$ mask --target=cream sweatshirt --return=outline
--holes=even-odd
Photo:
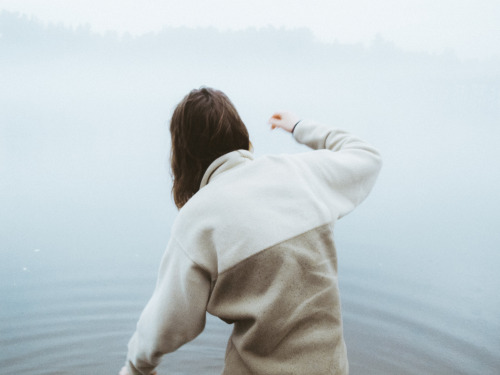
[[[127,366],[130,374],[150,374],[159,363],[162,355],[174,351],[201,333],[204,327],[206,311],[235,326],[227,345],[224,374],[238,375],[251,374],[348,374],[348,363],[342,328],[340,301],[337,278],[337,257],[332,232],[336,220],[347,214],[366,198],[373,186],[381,166],[380,154],[371,146],[346,132],[303,120],[296,127],[293,135],[296,140],[315,150],[304,153],[256,158],[247,150],[233,151],[215,160],[205,172],[200,189],[180,211],[173,226],[170,239],[161,262],[156,288],[140,317],[136,330],[129,343]]]

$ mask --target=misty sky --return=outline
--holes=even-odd
[[[438,53],[452,51],[462,58],[487,58],[500,55],[500,0],[403,0],[352,0],[348,1],[330,0],[265,0],[243,1],[221,0],[101,0],[97,1],[75,0],[0,0],[0,10],[16,11],[30,16],[34,16],[45,22],[62,23],[69,25],[89,24],[94,31],[103,32],[111,30],[136,34],[158,31],[167,26],[211,26],[224,30],[244,29],[249,27],[308,28],[322,41],[337,41],[345,43],[369,43],[378,35],[404,49]]]

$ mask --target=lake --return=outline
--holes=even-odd
[[[446,267],[456,267],[456,261],[448,263],[441,275],[435,264],[428,264],[429,268],[407,272],[403,257],[398,256],[396,248],[383,250],[349,243],[339,243],[340,279],[345,335],[352,374],[497,374],[500,367],[500,334],[497,286],[498,278],[497,272],[488,275],[486,271],[451,270]],[[3,251],[1,269],[0,346],[2,374],[116,374],[125,359],[126,345],[141,311],[154,288],[156,268],[161,254],[127,256],[119,251],[89,258],[88,253],[71,250],[60,252],[45,245],[38,248],[24,246],[7,253]],[[174,353],[167,355],[159,369],[159,374],[219,374],[222,368],[226,342],[232,327],[209,315],[205,331],[197,338]],[[491,262],[498,262],[499,256],[498,252],[491,255]],[[450,275],[456,275],[458,280],[449,281]],[[423,265],[412,262],[414,267]]]

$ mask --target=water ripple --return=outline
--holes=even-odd
[[[342,285],[343,308],[346,337],[353,373],[390,374],[497,374],[500,367],[498,336],[498,326],[476,321],[471,315],[454,308],[455,295],[436,290],[429,290],[400,279],[390,280],[387,275],[380,279],[371,279],[364,275],[362,279],[353,278],[345,280]]]
[[[386,375],[417,374],[471,374],[498,375],[500,346],[498,340],[500,329],[496,320],[477,319],[473,309],[464,308],[463,290],[453,291],[430,288],[388,275],[378,276],[354,268],[342,274],[341,285],[345,331],[352,374]],[[134,329],[139,314],[154,288],[154,278],[101,278],[94,276],[72,278],[70,274],[54,277],[47,275],[0,287],[2,302],[0,309],[0,361],[3,375],[18,374],[32,375],[55,374],[115,374],[124,362],[127,342]],[[166,357],[159,369],[160,373],[179,374],[221,374],[226,343],[232,327],[209,315],[205,331],[195,340]]]

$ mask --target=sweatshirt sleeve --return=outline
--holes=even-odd
[[[205,324],[206,308],[209,296],[211,283],[209,274],[201,267],[192,261],[175,239],[171,238],[162,259],[156,286],[154,293],[144,309],[137,324],[136,330],[128,344],[128,353],[126,367],[131,375],[149,375],[159,363],[162,355],[174,351],[179,347],[193,339],[203,331]]]
[[[308,146],[316,151],[305,153],[297,156],[297,164],[307,171],[307,182],[316,193],[319,198],[325,203],[337,219],[350,212],[366,198],[374,185],[382,164],[379,152],[374,148],[360,139],[344,131],[306,120],[302,120],[296,126],[293,135],[297,142]]]

